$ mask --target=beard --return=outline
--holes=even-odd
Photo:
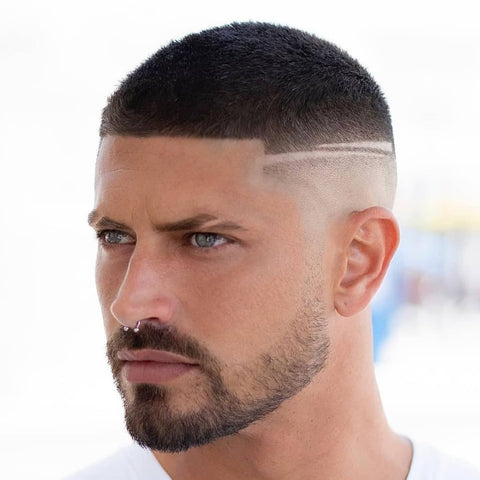
[[[267,352],[262,353],[253,361],[246,365],[231,367],[222,363],[207,349],[196,340],[178,331],[171,325],[153,325],[149,322],[142,326],[139,332],[117,330],[107,342],[107,355],[116,385],[124,403],[126,427],[133,439],[141,446],[160,451],[178,452],[209,443],[219,438],[237,433],[277,409],[282,403],[302,390],[324,366],[327,360],[329,343],[325,328],[324,311],[319,302],[310,303],[306,302],[302,311],[290,324],[287,335]],[[122,349],[140,349],[144,348],[158,349],[182,355],[198,364],[200,379],[193,380],[187,395],[189,402],[195,405],[188,411],[182,411],[175,406],[179,393],[167,385],[145,384],[124,384],[121,373],[124,362],[118,359],[117,354]]]

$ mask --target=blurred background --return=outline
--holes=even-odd
[[[478,447],[480,440],[480,218],[478,131],[480,68],[480,34],[474,1],[391,1],[297,2],[285,4],[246,0],[233,4],[218,1],[178,2],[109,0],[90,2],[3,0],[0,6],[0,209],[2,230],[0,256],[0,304],[3,325],[0,336],[1,381],[0,388],[0,455],[5,478],[56,479],[100,458],[130,441],[123,427],[123,411],[106,363],[102,323],[95,293],[93,275],[96,242],[85,221],[93,199],[93,171],[98,141],[99,116],[107,97],[127,72],[169,40],[215,25],[244,20],[262,20],[298,27],[338,44],[365,65],[383,89],[392,111],[399,171],[398,199],[395,210],[402,229],[402,244],[374,305],[375,351],[378,378],[387,413],[394,429],[479,465]]]

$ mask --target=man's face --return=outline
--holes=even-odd
[[[102,142],[97,163],[95,209],[90,220],[99,237],[96,278],[106,332],[109,361],[125,405],[127,428],[139,443],[156,450],[179,451],[237,432],[270,412],[307,385],[324,364],[327,354],[328,338],[324,321],[330,310],[323,294],[324,278],[320,278],[322,244],[319,238],[314,246],[298,196],[285,183],[264,174],[264,167],[273,157],[265,155],[261,141],[199,139],[160,137],[105,137]],[[140,320],[139,332],[132,330]]]

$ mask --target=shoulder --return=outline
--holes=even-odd
[[[143,448],[134,444],[119,450],[112,455],[84,469],[79,472],[64,479],[65,480],[104,480],[108,478],[114,478],[117,480],[170,480],[170,478],[149,450]]]
[[[407,480],[480,480],[480,472],[469,464],[455,458],[444,454],[431,447],[421,443],[412,442],[413,446],[413,456],[410,471]]]

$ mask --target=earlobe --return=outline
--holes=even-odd
[[[373,207],[363,211],[354,213],[349,217],[345,231],[347,236],[346,248],[343,253],[342,264],[344,268],[335,292],[335,308],[340,315],[347,317],[354,315],[364,309],[369,303],[382,282],[391,259],[397,247],[399,240],[399,232],[397,222],[390,211],[381,207]]]

